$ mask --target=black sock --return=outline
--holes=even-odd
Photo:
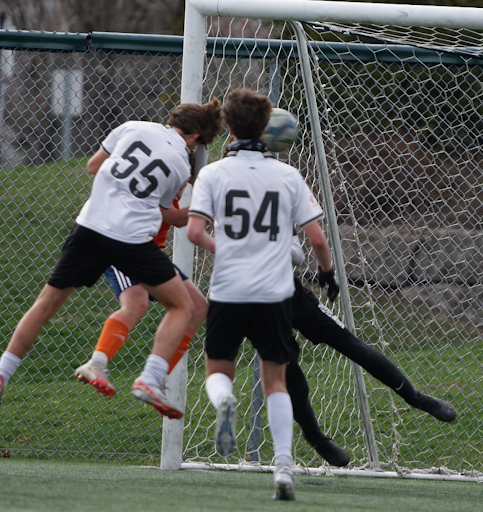
[[[300,367],[296,361],[291,361],[287,367],[286,378],[287,389],[291,399],[294,413],[294,420],[299,424],[301,428],[307,435],[314,436],[322,434],[315,414],[309,399],[309,387],[306,379]]]

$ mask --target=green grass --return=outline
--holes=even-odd
[[[72,378],[73,370],[89,357],[106,317],[118,306],[106,282],[100,281],[95,287],[76,291],[63,309],[46,327],[9,385],[0,414],[0,451],[10,454],[17,460],[22,457],[60,457],[82,460],[105,459],[139,464],[158,463],[161,442],[161,419],[152,411],[130,400],[130,385],[150,352],[154,330],[162,315],[162,308],[152,306],[147,316],[136,329],[112,366],[112,379],[118,388],[118,395],[108,400],[77,384]],[[402,466],[429,468],[445,466],[458,470],[483,468],[480,405],[482,401],[481,371],[483,342],[478,336],[446,318],[435,320],[431,312],[416,308],[411,316],[400,314],[405,306],[383,294],[373,293],[374,309],[366,308],[367,299],[354,290],[354,311],[361,338],[378,346],[381,330],[388,345],[385,353],[406,373],[417,388],[452,402],[460,414],[455,424],[446,425],[406,406],[404,402],[369,376],[366,380],[369,402],[381,462],[393,461]],[[91,177],[84,172],[85,160],[72,160],[64,165],[56,163],[35,167],[8,170],[2,184],[0,212],[0,353],[4,350],[15,326],[40,291],[80,208],[89,193]],[[330,349],[314,349],[309,343],[302,351],[301,360],[313,391],[313,404],[323,429],[349,451],[355,467],[368,462],[350,367],[344,358],[334,358]],[[190,372],[185,437],[190,442],[184,455],[189,459],[205,460],[213,456],[212,426],[215,411],[209,406],[204,388],[204,378],[202,338],[197,336],[190,351]],[[250,384],[241,389],[241,382],[252,382],[252,369],[247,358],[241,358],[235,386],[243,411],[250,408]],[[319,465],[320,461],[301,439],[295,426],[295,457],[299,464]],[[244,457],[248,426],[240,424],[239,447],[230,463]],[[269,463],[273,452],[270,441],[261,450],[262,461]]]
[[[211,512],[215,511],[232,512],[296,511],[301,512],[319,510],[326,512],[474,512],[481,509],[481,489],[478,483],[397,479],[294,475],[296,502],[276,502],[271,499],[273,478],[272,473],[258,473],[223,471],[169,471],[136,466],[101,463],[83,463],[44,461],[16,461],[4,459],[0,461],[1,512],[92,512],[130,512],[134,510],[145,512]]]

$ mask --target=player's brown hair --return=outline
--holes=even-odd
[[[267,96],[248,89],[242,88],[233,91],[228,95],[223,105],[223,113],[226,123],[231,129],[234,135],[239,139],[247,139],[260,138],[269,120],[273,105]]]
[[[181,104],[174,108],[170,113],[168,124],[181,130],[184,134],[189,135],[195,133],[199,133],[201,143],[207,144],[211,143],[216,134],[220,132],[222,121],[222,109],[220,101],[216,98],[214,98],[208,102],[201,105],[190,103]]]

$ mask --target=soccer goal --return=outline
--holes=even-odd
[[[400,397],[330,348],[312,345],[299,336],[302,366],[310,382],[312,401],[323,431],[347,449],[351,456],[349,469],[337,472],[441,478],[480,478],[483,462],[480,422],[483,376],[480,370],[483,326],[482,320],[483,174],[481,85],[483,77],[483,9],[300,0],[187,0],[181,95],[182,102],[201,102],[213,96],[223,99],[232,88],[249,87],[268,94],[275,105],[291,111],[299,120],[299,137],[292,149],[277,156],[298,168],[325,208],[325,220],[341,282],[340,300],[331,308],[359,338],[383,352],[406,373],[416,388],[449,401],[459,410],[456,422],[447,425],[409,407]],[[271,464],[272,449],[258,379],[257,359],[248,345],[240,355],[235,391],[241,401],[237,450],[227,459],[216,454],[213,444],[214,414],[206,399],[203,383],[202,353],[174,371],[176,400],[187,409],[185,423],[165,421],[161,463],[164,468],[219,467],[224,468],[263,469]],[[213,259],[203,251],[194,251],[181,230],[176,231],[173,257],[206,293]],[[294,460],[304,471],[327,472],[331,471],[305,443],[295,425]],[[314,258],[304,241],[307,257],[300,274],[305,284],[317,293]],[[226,138],[209,151],[208,160],[220,158]]]

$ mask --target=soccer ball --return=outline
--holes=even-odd
[[[262,135],[262,139],[265,143],[270,151],[277,152],[288,150],[293,144],[297,136],[297,120],[292,114],[285,110],[280,108],[273,108],[272,110],[270,119]]]

